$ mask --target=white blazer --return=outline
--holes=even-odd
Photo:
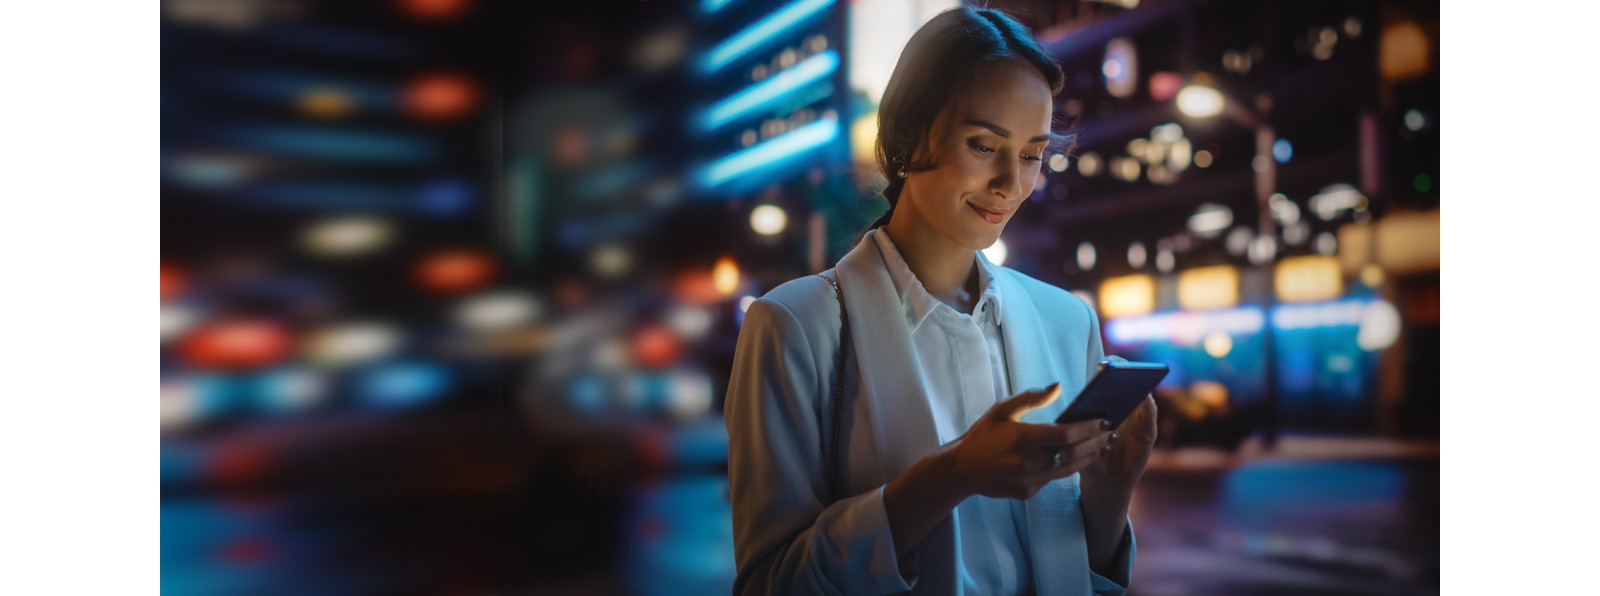
[[[829,283],[812,275],[784,283],[749,305],[741,331],[724,409],[730,438],[729,471],[737,568],[735,594],[882,594],[902,588],[895,564],[882,505],[882,487],[940,445],[927,398],[920,391],[919,371],[905,316],[877,245],[866,237],[827,274],[839,281],[851,327],[841,428],[841,499],[834,503],[827,482],[829,441],[832,437],[832,395],[841,321],[836,296]],[[1051,423],[1095,372],[1104,353],[1096,315],[1084,302],[1068,292],[1009,269],[994,267],[1003,302],[1000,328],[1013,392],[1061,382],[1063,397],[1024,416],[1024,422]],[[1077,475],[1051,482],[1027,501],[1013,501],[1013,513],[1030,553],[1035,592],[1040,596],[1121,595],[1125,588],[1089,570]],[[912,569],[914,594],[958,594],[955,526],[948,517],[918,544]],[[1118,582],[1126,586],[1134,555],[1131,524],[1126,559],[1119,562]]]

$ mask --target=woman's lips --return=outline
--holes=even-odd
[[[1003,222],[1005,217],[1005,212],[986,209],[970,203],[967,204],[970,208],[981,217],[992,224],[999,224]]]

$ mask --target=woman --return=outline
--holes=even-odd
[[[834,270],[782,284],[748,307],[724,411],[730,435],[730,483],[738,573],[734,593],[1123,594],[1135,551],[1126,509],[1156,436],[1151,397],[1114,431],[1101,419],[1060,426],[1052,422],[1095,371],[1103,352],[1096,314],[1070,293],[988,262],[979,251],[991,245],[1032,189],[1052,136],[1053,95],[1062,88],[1062,72],[1019,23],[996,10],[957,8],[933,18],[911,38],[901,56],[880,104],[877,162],[891,183],[884,192],[891,208]],[[848,323],[848,345],[841,345],[841,303]],[[830,414],[838,381],[842,415]]]

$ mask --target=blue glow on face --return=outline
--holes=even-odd
[[[1290,142],[1285,139],[1279,139],[1274,142],[1272,151],[1273,155],[1277,162],[1282,163],[1287,163],[1291,158],[1293,154],[1293,150]]]
[[[726,98],[709,109],[702,123],[705,130],[712,130],[754,110],[761,108],[774,101],[809,84],[822,79],[833,73],[840,63],[836,51],[828,50],[811,57],[792,67]]]
[[[834,0],[799,0],[780,9],[720,43],[709,52],[703,69],[708,73],[717,71],[741,56],[791,29],[806,19],[819,13],[832,4]]]
[[[713,163],[705,171],[701,180],[708,186],[715,186],[740,175],[827,143],[837,137],[840,131],[840,123],[835,119],[825,118],[800,127],[782,135],[723,158]]]

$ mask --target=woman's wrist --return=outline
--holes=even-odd
[[[922,459],[886,485],[883,498],[898,557],[905,557],[914,550],[915,546],[967,496],[956,473],[955,461],[949,449],[942,448]]]
[[[1080,476],[1080,501],[1098,508],[1119,506],[1125,510],[1131,499],[1135,485],[1115,482],[1106,473],[1095,473],[1086,469]]]
[[[953,449],[956,443],[950,443],[936,450],[916,463],[903,474],[904,486],[910,494],[916,494],[941,510],[952,510],[961,502],[971,495],[963,488],[968,484],[960,481],[957,455]]]

